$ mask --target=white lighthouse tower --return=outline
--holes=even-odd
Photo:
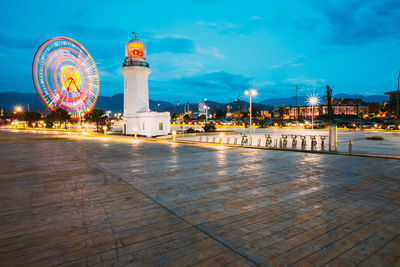
[[[125,60],[122,64],[121,72],[124,76],[124,112],[123,116],[124,124],[124,134],[131,135],[136,134],[144,136],[151,137],[163,135],[167,135],[170,131],[170,112],[152,112],[149,108],[148,83],[148,77],[151,72],[149,65],[146,61],[146,46],[135,36],[134,38],[126,44],[125,51]]]

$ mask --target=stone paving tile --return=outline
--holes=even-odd
[[[312,265],[345,266],[360,264],[366,266],[400,266],[400,190],[399,161],[395,160],[231,148],[194,146],[166,143],[119,141],[48,135],[0,132],[0,247],[0,265],[65,266],[155,266],[212,266],[293,265],[304,266]]]

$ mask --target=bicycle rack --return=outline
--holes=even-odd
[[[322,151],[325,150],[324,146],[326,145],[324,144],[327,136],[323,136],[321,135],[319,136],[321,140],[321,149]]]
[[[266,142],[266,147],[271,147],[272,143],[272,139],[270,134],[265,134]]]
[[[248,143],[248,139],[246,134],[242,133],[241,135],[242,139],[241,141],[241,145],[247,145]]]
[[[311,150],[313,151],[315,150],[317,145],[316,136],[310,135],[311,143]]]
[[[282,134],[283,144],[283,148],[287,148],[287,139],[288,135],[284,134]]]
[[[291,135],[292,141],[292,149],[296,149],[297,147],[297,135]]]
[[[301,140],[302,140],[301,145],[301,149],[304,150],[306,149],[306,142],[307,144],[306,140],[307,136],[300,136]]]

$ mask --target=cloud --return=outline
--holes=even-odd
[[[154,38],[152,38],[147,41],[148,53],[153,53],[151,54],[160,53],[170,52],[173,53],[191,53],[194,51],[194,47],[193,40],[190,39],[185,37],[181,37],[177,36],[177,37]]]
[[[324,85],[327,81],[326,79],[322,78],[286,78],[284,82],[289,84],[303,86],[309,86],[316,87]]]
[[[80,35],[84,35],[87,39],[87,35],[88,36],[98,39],[108,40],[111,38],[124,38],[125,35],[126,37],[127,32],[118,28],[114,27],[107,27],[91,26],[87,24],[66,24],[61,26],[60,25],[60,29],[67,34]]]
[[[277,83],[270,81],[261,81],[259,82],[252,82],[253,85],[254,83],[254,87],[258,88],[262,88],[274,85]]]
[[[168,98],[168,101],[183,100],[189,99],[194,101],[193,97],[206,97],[211,100],[220,101],[231,101],[236,97],[238,93],[243,91],[248,88],[250,83],[253,78],[237,74],[234,74],[223,71],[207,73],[204,74],[164,81],[150,81],[150,91],[153,96]]]
[[[199,21],[195,23],[198,25],[200,25],[209,28],[216,31],[221,34],[235,34],[239,32],[241,28],[239,25],[229,22],[218,22],[220,23],[214,22],[209,22]]]
[[[0,46],[8,48],[13,48],[22,49],[35,50],[39,47],[36,44],[36,42],[33,42],[32,39],[27,38],[23,37],[11,37],[0,33]]]
[[[280,69],[286,67],[299,67],[304,65],[304,61],[307,60],[308,57],[304,55],[300,55],[298,56],[293,58],[279,63],[271,66],[272,69]]]
[[[222,53],[217,47],[213,47],[203,48],[197,47],[196,49],[196,53],[197,52],[204,55],[211,56],[215,57],[215,58],[223,60],[225,57]]]
[[[327,42],[335,44],[349,46],[362,44],[375,41],[386,36],[391,36],[400,37],[399,31],[400,25],[400,2],[396,0],[364,1],[363,0],[347,1],[343,1],[332,0],[328,1],[315,1],[316,6],[323,16],[323,20],[328,25],[327,33],[328,37]]]
[[[262,18],[258,16],[252,16],[248,18],[250,19],[248,20],[259,20]]]

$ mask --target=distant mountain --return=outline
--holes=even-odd
[[[31,111],[44,111],[45,108],[41,101],[36,93],[29,93],[7,92],[3,92],[5,93],[0,93],[0,108],[3,108],[7,110],[11,110],[17,105],[22,105],[24,106],[24,110],[28,110],[28,104]]]
[[[29,110],[43,112],[45,108],[36,93],[0,92],[0,108],[3,108],[7,110],[12,110],[15,105],[23,105],[25,110],[27,110],[29,104]],[[187,110],[188,104],[191,111],[198,111],[198,103],[186,103],[174,104],[164,101],[153,100],[149,99],[149,106],[151,110],[160,111],[178,112],[181,113]],[[115,113],[123,113],[123,94],[120,93],[113,96],[99,96],[95,106],[97,108],[104,109],[105,111],[109,110]],[[249,109],[249,103],[242,101],[234,101],[230,103],[221,103],[213,101],[206,101],[207,106],[209,106],[211,112],[219,109],[226,110],[228,105],[232,107],[231,111],[245,111]],[[253,103],[253,108],[260,110],[270,110],[274,107],[268,105],[257,103]]]
[[[283,98],[278,98],[266,99],[260,102],[260,103],[273,106],[285,105],[286,106],[296,105],[296,98],[294,95],[293,97]],[[299,96],[298,95],[297,100],[298,105],[302,105],[306,103],[306,96]]]
[[[337,98],[357,98],[361,99],[365,102],[369,103],[370,102],[374,102],[381,103],[389,100],[389,97],[385,95],[375,95],[365,96],[358,94],[344,94],[340,93],[342,94],[337,94],[332,97]],[[296,105],[296,98],[294,95],[293,97],[283,98],[278,98],[266,99],[260,102],[260,103],[268,105],[275,106],[282,105],[282,104],[287,106]],[[307,98],[307,96],[298,96],[297,104],[302,105],[306,104]],[[320,96],[321,100],[324,100],[324,98]]]
[[[122,93],[118,93],[120,94],[116,94],[113,96],[99,96],[97,101],[96,104],[96,108],[98,108],[106,110],[110,110],[114,112],[118,112],[122,113],[123,111],[123,103],[124,99]],[[174,105],[168,102],[162,101],[157,101],[149,99],[149,106],[151,110],[164,110],[168,108],[172,108],[175,106]]]
[[[249,109],[249,103],[241,100],[239,101],[238,100],[228,103],[232,108],[232,111],[248,111]],[[259,110],[273,110],[273,106],[265,104],[266,103],[254,103],[253,101],[252,106],[253,108]]]

